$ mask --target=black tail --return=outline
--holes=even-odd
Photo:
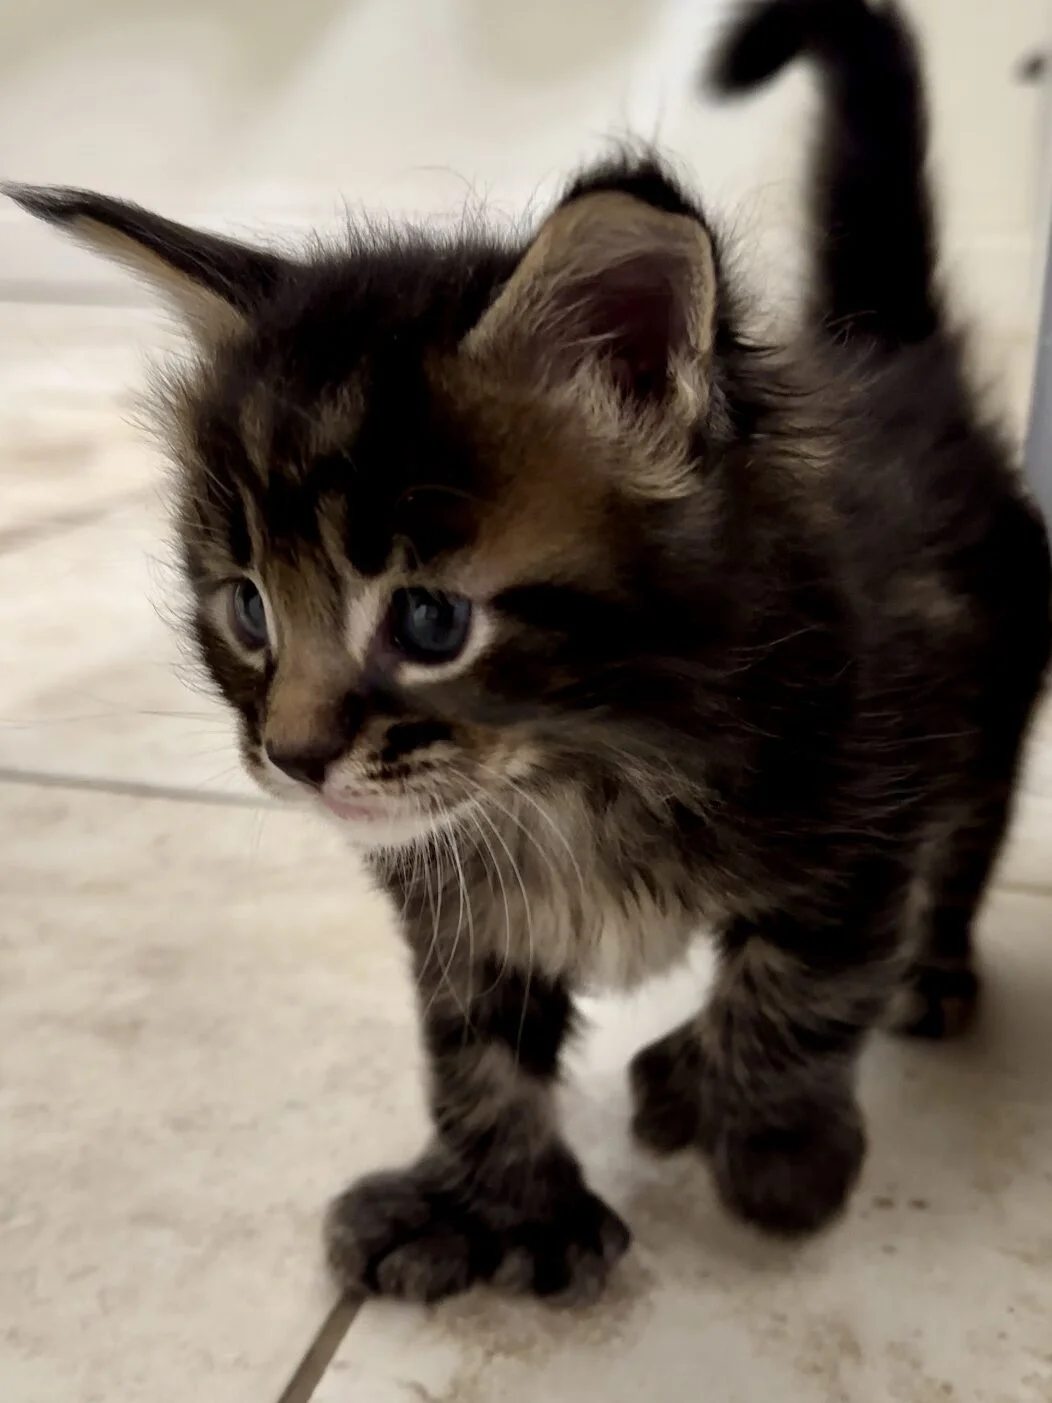
[[[759,0],[733,19],[709,67],[708,84],[723,95],[755,90],[798,56],[815,60],[825,86],[825,111],[811,177],[815,249],[816,315],[833,335],[867,338],[889,348],[922,340],[938,329],[939,307],[934,281],[935,237],[926,173],[927,119],[923,77],[915,39],[895,5],[861,0]]]

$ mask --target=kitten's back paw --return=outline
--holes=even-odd
[[[665,1155],[674,1153],[702,1140],[701,1107],[702,1083],[701,1051],[693,1023],[687,1023],[640,1051],[629,1064],[629,1082],[633,1108],[632,1129],[637,1139],[654,1153]]]
[[[529,1212],[517,1211],[511,1204],[466,1202],[426,1160],[406,1170],[373,1175],[352,1186],[333,1203],[326,1218],[325,1237],[329,1265],[341,1290],[426,1302],[462,1292],[478,1282],[490,1282],[504,1290],[534,1294],[560,1306],[588,1303],[600,1295],[609,1272],[628,1248],[630,1233],[618,1216],[581,1184],[562,1191]]]
[[[866,1139],[860,1114],[854,1104],[841,1107],[815,1107],[777,1125],[740,1123],[723,1131],[714,1147],[712,1162],[717,1188],[725,1205],[741,1218],[764,1231],[778,1236],[795,1237],[817,1232],[831,1223],[842,1211],[856,1183],[865,1154]]]
[[[893,998],[885,1021],[891,1030],[905,1036],[934,1040],[952,1038],[963,1034],[974,1021],[979,1001],[980,983],[975,971],[967,962],[919,963],[912,968]]]

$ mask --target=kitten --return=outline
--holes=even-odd
[[[200,354],[167,395],[183,554],[201,655],[238,718],[246,765],[265,787],[337,815],[398,904],[415,961],[434,1135],[415,1164],[356,1183],[331,1208],[328,1255],[343,1287],[431,1300],[483,1280],[569,1301],[594,1297],[630,1239],[624,1223],[590,1191],[560,1132],[552,1095],[579,988],[587,982],[630,984],[681,959],[700,923],[715,929],[719,967],[706,1009],[633,1060],[634,1130],[653,1149],[702,1151],[725,1203],[750,1222],[785,1235],[820,1229],[845,1205],[866,1147],[854,1076],[868,1032],[883,1021],[931,1038],[961,1029],[976,1002],[971,925],[1006,826],[1022,741],[1050,651],[1050,576],[1045,534],[997,434],[978,416],[934,280],[922,89],[914,43],[897,10],[852,0],[776,0],[745,11],[725,37],[712,72],[717,89],[745,92],[801,54],[816,61],[827,109],[811,177],[814,260],[811,311],[789,345],[765,350],[748,342],[719,241],[699,206],[651,159],[615,161],[580,177],[524,248],[477,231],[444,242],[419,231],[358,237],[347,250],[296,260],[199,233],[97,194],[15,188],[23,207],[135,267],[185,314]]]

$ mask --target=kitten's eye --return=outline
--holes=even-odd
[[[257,587],[249,580],[239,580],[230,592],[230,616],[232,629],[239,643],[248,650],[255,651],[263,649],[269,641],[265,609],[262,596]]]
[[[472,611],[471,602],[462,596],[418,588],[398,589],[392,597],[389,615],[392,641],[407,659],[423,663],[439,663],[453,660],[463,650],[469,634]]]

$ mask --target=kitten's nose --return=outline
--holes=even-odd
[[[274,765],[294,780],[320,788],[324,782],[328,767],[343,754],[347,743],[341,738],[321,738],[291,748],[268,741],[264,747],[268,758]]]

